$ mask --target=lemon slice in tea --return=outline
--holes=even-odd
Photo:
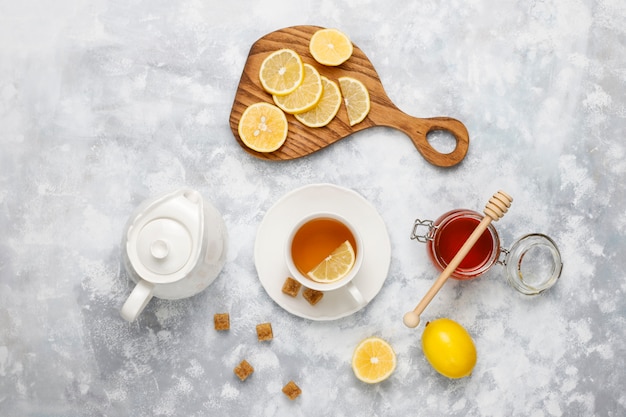
[[[348,240],[346,240],[312,270],[307,274],[309,278],[317,282],[325,283],[329,283],[337,281],[345,277],[351,270],[355,263],[356,257],[354,249]]]

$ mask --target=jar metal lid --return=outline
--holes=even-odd
[[[526,235],[515,242],[507,254],[504,262],[508,282],[518,291],[527,295],[536,295],[552,287],[560,277],[563,265],[560,253],[554,241],[549,236],[534,233]]]

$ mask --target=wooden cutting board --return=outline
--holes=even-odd
[[[230,124],[233,134],[244,150],[257,157],[268,160],[286,160],[306,156],[361,130],[376,126],[385,126],[397,129],[408,135],[417,149],[428,162],[437,166],[447,167],[459,163],[466,155],[469,144],[468,131],[460,121],[447,117],[419,118],[408,115],[396,107],[387,96],[379,77],[373,66],[362,50],[355,45],[352,57],[339,67],[328,67],[315,62],[309,51],[309,41],[313,33],[322,28],[315,26],[293,26],[269,33],[254,43],[251,48],[238,87],[230,116]],[[308,128],[291,115],[287,114],[288,126],[288,136],[282,147],[272,153],[259,153],[248,148],[241,140],[238,134],[238,125],[241,115],[248,106],[257,102],[273,102],[271,95],[264,91],[259,80],[259,70],[264,59],[271,53],[281,48],[291,48],[302,57],[303,62],[311,64],[323,75],[336,82],[341,76],[351,76],[363,82],[370,94],[371,108],[367,117],[360,123],[350,127],[345,107],[342,105],[336,117],[327,126],[320,128]],[[427,140],[427,133],[438,130],[447,131],[456,139],[456,147],[451,153],[443,154],[434,149]]]

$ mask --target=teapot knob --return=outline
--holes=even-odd
[[[170,249],[169,244],[166,240],[162,239],[157,239],[152,242],[150,248],[150,252],[152,256],[156,259],[161,260],[167,257],[169,253]]]

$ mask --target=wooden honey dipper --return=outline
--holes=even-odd
[[[432,300],[448,279],[465,257],[492,221],[496,221],[503,217],[512,203],[513,199],[509,195],[502,191],[498,191],[489,201],[486,205],[484,211],[485,216],[476,228],[468,238],[448,265],[441,273],[432,286],[419,303],[414,310],[406,313],[403,318],[403,322],[407,327],[414,328],[418,326],[420,322],[420,315]]]

